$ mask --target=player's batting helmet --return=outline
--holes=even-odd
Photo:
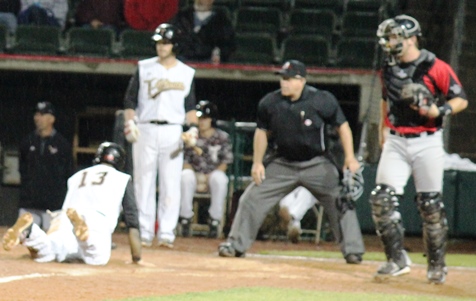
[[[178,43],[180,31],[176,27],[172,25],[167,23],[164,23],[159,25],[156,29],[154,35],[150,38],[156,43],[162,41],[173,44],[173,49],[171,50],[175,53],[179,52],[178,51],[179,43]]]
[[[103,142],[98,148],[95,157],[93,161],[94,164],[104,163],[111,164],[115,168],[119,170],[123,170],[125,163],[125,152],[123,148],[119,145],[115,143],[111,142]]]
[[[197,117],[210,117],[212,120],[212,126],[216,128],[216,122],[218,118],[218,110],[217,106],[213,103],[207,100],[202,100],[196,105]]]

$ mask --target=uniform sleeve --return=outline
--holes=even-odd
[[[268,130],[269,128],[269,115],[268,110],[269,102],[271,97],[269,93],[266,96],[261,99],[258,105],[257,114],[257,128],[264,130]]]
[[[124,108],[127,109],[133,109],[135,110],[138,104],[139,81],[139,74],[138,69],[135,74],[132,76],[130,80],[125,94],[124,101]]]
[[[341,125],[347,121],[347,120],[337,100],[334,95],[329,92],[325,91],[322,96],[326,103],[320,106],[322,108],[321,115],[325,122],[329,124],[337,127]]]
[[[429,76],[433,78],[438,88],[443,94],[447,100],[454,99],[452,98],[460,97],[464,99],[468,99],[462,85],[454,71],[450,65],[439,59],[436,59],[435,64],[429,72]]]
[[[138,211],[135,198],[133,184],[131,178],[127,184],[123,199],[122,204],[124,215],[125,222],[128,228],[134,228],[139,229]]]
[[[188,112],[196,109],[196,103],[195,88],[195,84],[193,80],[192,82],[189,94],[185,97],[185,101],[184,103],[185,107],[185,111]]]
[[[232,146],[229,140],[229,135],[221,130],[221,141],[220,158],[221,164],[229,164],[233,163],[233,157]]]

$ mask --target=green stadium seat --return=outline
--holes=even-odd
[[[290,36],[283,41],[282,50],[282,60],[284,61],[292,59],[297,59],[309,66],[319,66],[324,67],[329,65],[330,47],[330,42],[325,38],[317,36],[307,35],[301,36]]]
[[[67,33],[67,54],[77,56],[109,57],[113,57],[113,45],[115,38],[115,32],[110,29],[95,29],[79,27],[73,27]]]
[[[271,7],[241,7],[236,11],[235,16],[235,28],[236,32],[264,32],[269,33],[275,35],[281,30],[283,17],[280,9]]]
[[[294,35],[299,34],[312,34],[322,36],[326,38],[331,39],[334,31],[337,19],[335,13],[331,10],[300,9],[294,9],[290,14],[289,23],[289,27],[290,33]]]
[[[235,38],[236,40],[237,48],[230,58],[230,62],[238,63],[261,64],[273,64],[277,59],[277,49],[275,37],[267,33],[237,33]]]
[[[8,29],[4,26],[0,26],[0,52],[4,52],[6,50],[7,46],[7,41]]]
[[[353,36],[360,37],[375,37],[376,33],[379,23],[379,17],[378,13],[370,12],[359,12],[348,12],[343,16],[342,25],[342,36],[349,37]]]
[[[128,29],[122,32],[120,36],[121,48],[119,55],[124,58],[136,58],[138,59],[156,56],[157,54],[155,49],[154,44],[151,39],[153,32],[145,31],[139,31]]]
[[[343,38],[338,42],[336,46],[337,50],[336,61],[336,67],[347,68],[355,68],[372,69],[373,67],[375,53],[377,42],[377,40],[372,38]]]
[[[61,29],[57,27],[49,26],[18,25],[15,35],[15,40],[10,51],[14,53],[29,54],[37,54],[56,55],[60,53]]]

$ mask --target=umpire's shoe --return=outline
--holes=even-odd
[[[31,213],[28,212],[23,214],[19,217],[14,225],[10,228],[7,231],[4,235],[2,241],[3,247],[6,251],[10,251],[14,247],[24,240],[29,234],[31,230],[31,226],[33,223],[33,217]]]
[[[232,242],[225,242],[220,244],[218,249],[218,253],[220,257],[245,257],[245,253],[244,252],[240,252],[234,249],[231,243]]]
[[[349,264],[360,264],[362,261],[362,256],[359,254],[349,254],[345,256],[346,263]]]

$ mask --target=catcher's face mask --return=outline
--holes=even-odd
[[[380,24],[377,31],[377,36],[379,39],[379,43],[384,52],[391,55],[401,55],[403,48],[404,34],[403,30],[399,25],[394,19],[387,19]]]

